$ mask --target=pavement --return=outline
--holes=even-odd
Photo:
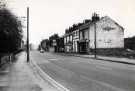
[[[123,58],[125,57],[121,58],[123,57],[115,57],[107,56],[103,56],[97,55],[96,59],[99,60],[107,61],[121,63],[126,64],[135,65],[135,59]],[[95,59],[95,56],[94,55],[90,55],[84,54],[86,55],[82,54],[68,53],[55,53],[58,54],[69,56],[73,56],[85,58],[90,58]]]
[[[33,71],[34,67],[30,65],[32,64],[26,62],[26,54],[24,53],[22,53],[18,55],[17,60],[15,63],[12,63],[5,66],[3,70],[2,68],[0,71],[0,91],[58,91],[55,87],[50,84],[47,80],[43,79],[37,74],[35,70],[34,69]]]

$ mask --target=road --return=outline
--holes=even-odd
[[[31,60],[36,62],[40,68],[52,78],[59,83],[70,90],[71,91],[135,91],[135,66],[133,65],[124,64],[120,63],[110,62],[85,58],[70,56],[65,56],[58,54],[46,52],[44,53],[40,53],[36,51],[32,51],[31,54]]]

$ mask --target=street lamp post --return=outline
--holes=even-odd
[[[27,7],[27,62],[31,61],[30,60],[29,53],[29,7]]]

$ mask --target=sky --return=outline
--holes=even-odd
[[[66,28],[73,25],[75,23],[83,22],[84,19],[91,19],[92,13],[96,12],[100,17],[107,16],[108,16],[114,20],[119,24],[125,29],[124,36],[125,37],[135,36],[135,0],[4,0],[7,1],[7,5],[10,10],[18,16],[20,17],[22,16],[26,16],[26,7],[28,6],[30,9],[30,43],[37,44],[39,44],[42,39],[50,38],[48,37],[57,32],[61,37],[64,33]],[[26,37],[26,29],[24,29],[24,40]]]

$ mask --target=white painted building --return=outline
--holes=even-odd
[[[99,21],[96,22],[96,44],[97,48],[124,48],[124,29],[118,24],[113,20],[107,16],[104,16],[106,17],[102,17]],[[94,31],[95,33],[94,24],[93,22],[91,25],[90,23],[89,32],[89,41],[90,39],[89,46],[92,50],[93,49],[95,48],[94,41],[95,43],[95,36]]]
[[[73,31],[73,52],[75,52],[75,53],[79,52],[78,47],[79,49],[79,43],[78,45],[79,41],[79,29],[75,29],[77,30]]]
[[[96,22],[94,22],[94,18],[92,16],[92,20],[89,20],[91,21],[85,23],[85,22],[81,25],[75,30],[73,30],[69,33],[65,34],[64,41],[65,47],[65,51],[68,52],[78,52],[87,53],[94,49],[95,49],[95,29],[96,31],[96,48],[99,49],[104,49],[106,50],[111,49],[115,50],[114,49],[118,50],[116,49],[123,49],[124,47],[124,31],[123,27],[122,27],[117,23],[109,17],[107,16],[101,18],[95,17],[96,18],[97,18]]]
[[[68,33],[70,34],[65,34],[64,37],[64,45],[65,47],[64,46],[65,52],[73,52],[73,38],[72,33]]]

